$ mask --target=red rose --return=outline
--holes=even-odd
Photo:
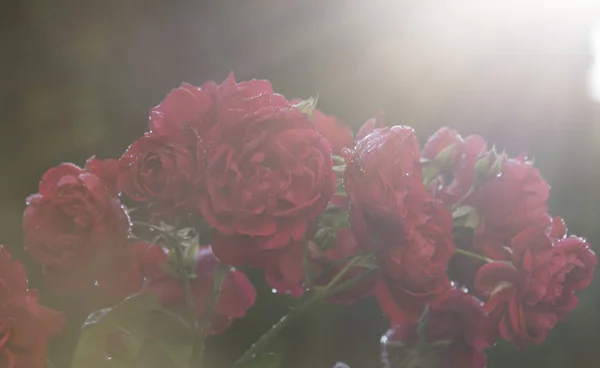
[[[99,177],[72,164],[61,164],[45,173],[39,185],[39,193],[31,196],[26,200],[28,204],[23,216],[26,249],[34,259],[44,266],[45,278],[50,288],[60,292],[80,291],[94,286],[98,272],[102,272],[122,252],[128,235],[129,219],[125,209],[116,198],[109,193],[105,184]]]
[[[473,201],[478,214],[482,221],[482,229],[489,227],[497,229],[507,234],[513,235],[525,228],[533,225],[546,223],[548,208],[546,202],[549,196],[549,187],[536,168],[524,160],[510,159],[503,162],[501,175],[486,182],[478,189]]]
[[[451,206],[466,199],[475,184],[474,182],[476,174],[476,163],[478,159],[486,150],[487,144],[482,137],[475,135],[470,135],[463,140],[457,147],[458,156],[453,159],[452,175],[450,182],[446,183],[443,176],[444,172],[438,178],[438,182],[434,181],[432,184],[435,188],[436,197],[443,201],[446,205]]]
[[[551,219],[547,213],[548,208],[546,202],[549,195],[549,187],[536,168],[523,160],[510,159],[503,162],[501,175],[487,181],[476,190],[475,194],[469,201],[475,208],[481,222],[475,232],[474,241],[474,248],[480,253],[495,260],[505,260],[516,257],[511,248],[512,238],[527,228],[541,228],[543,232],[551,224]]]
[[[145,280],[163,272],[163,266],[167,260],[167,255],[160,246],[147,242],[139,241],[128,244],[126,248],[127,252],[121,255],[122,259],[119,260],[115,259],[112,265],[106,265],[106,272],[98,276],[99,280],[97,286],[86,295],[82,295],[82,303],[87,306],[86,310],[90,312],[95,310],[112,306],[116,304],[127,297],[140,291]]]
[[[368,226],[374,226],[379,222],[384,220],[388,222],[400,222],[413,221],[408,217],[419,216],[420,207],[428,197],[422,179],[418,140],[412,128],[403,126],[394,126],[380,129],[357,142],[353,150],[345,149],[344,154],[347,166],[344,179],[345,187],[354,209],[351,213],[352,224],[356,231],[361,226],[358,222],[368,221]],[[364,234],[357,234],[360,243],[368,244],[369,240],[364,238]]]
[[[443,127],[434,133],[427,141],[423,148],[421,155],[423,158],[431,160],[441,159],[440,154],[446,150],[451,150],[445,154],[450,157],[444,157],[442,161],[450,167],[452,167],[461,156],[463,147],[463,139],[456,131],[445,127]]]
[[[377,129],[384,128],[385,126],[382,112],[374,117],[365,122],[359,129],[354,140],[358,141],[364,138],[371,133]]]
[[[393,324],[416,320],[424,306],[442,295],[451,288],[451,283],[446,274],[447,269],[455,248],[452,237],[453,223],[451,213],[437,201],[431,199],[423,207],[422,212],[423,222],[412,224],[411,228],[388,239],[380,239],[376,253],[380,259],[381,277],[377,290],[377,296],[380,306]]]
[[[316,108],[313,112],[312,119],[315,125],[316,130],[330,142],[332,147],[332,153],[338,155],[340,154],[342,149],[348,147],[352,147],[354,144],[354,139],[352,131],[348,126],[344,124],[335,117],[326,115]]]
[[[479,271],[475,281],[476,290],[487,298],[485,309],[491,313],[490,341],[494,341],[498,335],[520,347],[524,347],[528,343],[539,344],[544,341],[549,331],[577,305],[577,298],[573,292],[585,288],[590,284],[597,261],[596,255],[590,250],[589,245],[585,240],[577,237],[565,237],[564,228],[558,219],[554,219],[558,224],[549,229],[531,228],[526,229],[513,239],[512,247],[521,258],[513,257],[513,265],[502,262],[485,264]]]
[[[113,159],[100,160],[92,156],[86,162],[84,167],[85,171],[91,173],[95,175],[102,180],[105,184],[109,193],[115,197],[119,195],[119,190],[117,185],[118,169],[118,164],[117,160]]]
[[[395,367],[424,366],[434,368],[484,368],[486,364],[486,357],[483,350],[490,346],[484,339],[483,329],[486,322],[486,315],[481,306],[480,302],[465,292],[454,289],[448,293],[442,298],[431,304],[423,321],[424,325],[421,331],[423,335],[421,340],[418,331],[419,325],[415,323],[409,323],[396,326],[389,330],[382,340],[384,351],[383,357],[389,365]],[[401,347],[397,347],[397,343],[402,343]],[[414,350],[408,354],[406,350]]]
[[[280,108],[286,109],[291,108],[291,104],[283,96],[273,93],[270,82],[265,80],[254,80],[237,84],[234,77],[231,73],[223,84],[218,85],[211,81],[204,83],[200,88],[184,83],[178,88],[173,90],[159,105],[152,109],[150,114],[149,129],[153,132],[161,134],[178,135],[182,133],[194,137],[201,137],[217,123],[226,125],[230,122],[243,121],[248,122],[254,118],[265,119],[269,116],[268,109],[274,112]],[[255,114],[260,110],[261,114]]]
[[[245,314],[247,309],[254,305],[256,298],[255,290],[246,276],[241,271],[229,270],[222,281],[220,294],[212,315],[211,324],[209,334],[217,334],[222,332],[231,324],[234,319],[242,318]],[[201,319],[204,314],[212,297],[215,281],[215,275],[219,262],[212,252],[210,247],[202,247],[198,253],[195,272],[195,277],[190,280],[190,286],[197,318]],[[163,271],[152,275],[143,289],[156,294],[159,300],[167,307],[180,308],[185,305],[185,290],[179,279]]]
[[[196,181],[199,196],[198,205],[203,216],[221,237],[217,235],[212,243],[215,254],[225,263],[236,265],[250,263],[250,258],[260,257],[260,252],[276,263],[263,266],[267,268],[282,268],[277,255],[286,253],[283,249],[301,240],[306,231],[308,222],[314,220],[325,208],[334,191],[335,177],[332,171],[332,162],[330,145],[315,129],[309,118],[281,96],[273,93],[267,81],[254,81],[238,83],[231,77],[218,87],[214,95],[215,103],[210,113],[217,117],[212,128],[202,136],[202,150],[205,162],[202,178]],[[234,237],[226,244],[220,242],[226,237]]]
[[[346,125],[336,118],[337,117],[327,115],[317,109],[313,109],[311,118],[317,131],[331,143],[332,149],[332,153],[336,155],[340,155],[342,148],[351,147],[354,145],[354,140],[353,133],[349,126]],[[301,100],[292,100],[292,104],[298,104]]]
[[[27,279],[23,268],[20,262],[11,260],[11,255],[0,245],[0,334],[2,338],[0,342],[0,366],[12,368],[46,368],[46,356],[48,340],[51,336],[58,334],[64,327],[65,319],[62,314],[49,309],[39,304],[39,298],[36,291],[27,289]]]
[[[217,87],[214,82],[210,81],[200,87],[196,87],[186,83],[182,83],[180,87],[172,90],[162,102],[157,106],[151,109],[149,121],[149,130],[158,134],[173,135],[188,134],[195,137],[207,131],[214,123],[216,116],[212,110],[215,102],[215,98],[214,93]]]
[[[179,210],[184,211],[190,209],[190,203],[193,199],[192,181],[197,170],[195,147],[192,147],[179,136],[169,135],[162,135],[154,133],[146,133],[129,147],[119,160],[119,170],[118,183],[121,190],[135,201],[153,203],[152,214],[161,214]]]
[[[93,287],[76,292],[69,290],[52,290],[61,293],[61,298],[56,301],[61,304],[56,307],[68,315],[86,317],[93,311],[114,306],[127,297],[140,291],[143,285],[144,280],[157,273],[162,271],[162,267],[168,257],[161,248],[148,242],[134,242],[122,244],[122,251],[116,252],[113,258],[100,263],[94,262],[86,263],[90,269],[90,277],[95,279]],[[50,285],[58,283],[67,284],[64,280],[69,276],[69,272],[61,273],[46,273],[44,281]],[[73,278],[77,278],[77,274],[72,274]]]
[[[314,241],[310,241],[308,247],[311,263],[315,270],[320,276],[314,281],[314,285],[325,286],[340,272],[348,265],[348,261],[340,263],[338,262],[344,259],[349,260],[349,257],[360,252],[360,248],[350,227],[345,227],[337,231],[337,235],[335,243],[331,249],[324,250]],[[351,287],[333,296],[329,301],[345,304],[351,304],[360,299],[373,294],[375,283],[377,279],[373,276],[360,281]],[[338,282],[342,283],[359,276],[368,271],[366,268],[354,267]],[[334,262],[339,263],[336,267],[331,267]]]
[[[345,186],[351,201],[351,224],[361,247],[374,248],[381,268],[381,276],[377,290],[378,299],[383,310],[393,322],[417,319],[424,305],[448,290],[451,285],[445,273],[454,250],[452,236],[453,222],[451,213],[427,193],[422,182],[418,142],[413,130],[407,127],[396,126],[377,130],[357,143],[353,151],[345,150],[346,165]]]
[[[304,255],[305,245],[304,241],[292,241],[284,247],[279,249],[262,249],[255,243],[242,239],[238,236],[224,235],[218,232],[211,233],[211,242],[219,245],[218,248],[212,247],[217,257],[223,254],[223,258],[232,260],[231,264],[240,264],[244,263],[252,267],[263,269],[265,273],[265,280],[276,292],[289,294],[296,298],[302,295],[303,291],[304,272],[302,259]]]

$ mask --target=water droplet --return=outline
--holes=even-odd
[[[274,295],[275,294],[277,293],[277,290],[273,288],[271,291]]]
[[[95,280],[94,282],[94,286],[97,287],[99,286],[99,284],[98,280]]]
[[[380,343],[383,345],[387,345],[388,341],[388,337],[387,335],[383,335],[380,340]]]

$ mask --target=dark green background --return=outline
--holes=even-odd
[[[199,84],[208,79],[223,80],[231,69],[238,79],[269,78],[277,91],[291,98],[319,94],[319,107],[356,127],[379,110],[385,111],[389,123],[413,125],[422,139],[446,124],[466,134],[477,132],[513,155],[527,150],[552,186],[551,211],[566,218],[571,231],[600,245],[600,165],[600,117],[597,105],[587,97],[586,76],[593,59],[589,49],[590,29],[600,7],[593,1],[564,1],[562,10],[558,8],[559,1],[522,0],[519,4],[535,4],[527,8],[503,6],[501,1],[387,1],[289,0],[189,1],[127,0],[81,1],[69,0],[3,1],[0,14],[0,242],[21,258],[22,254],[21,216],[25,196],[36,191],[37,182],[45,170],[65,160],[82,164],[88,156],[117,157],[145,128],[148,110],[182,81]],[[336,360],[344,360],[354,368],[377,367],[378,339],[387,326],[372,299],[348,308],[325,306],[304,318],[285,334],[278,348],[286,352],[285,368],[331,367]],[[600,284],[596,282],[582,294],[582,302],[565,323],[556,328],[543,346],[519,353],[502,345],[491,350],[489,367],[571,367],[592,368],[600,366]],[[273,295],[261,284],[261,300],[246,319],[210,343],[216,367],[231,359],[285,312],[287,298]],[[33,285],[39,283],[39,269],[26,259]],[[67,351],[68,337],[57,343],[60,351]],[[65,364],[63,353],[53,353],[58,364]]]

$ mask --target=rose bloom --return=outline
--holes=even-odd
[[[474,248],[480,253],[493,259],[502,260],[510,259],[510,247],[511,239],[526,228],[540,227],[546,230],[552,219],[547,215],[548,207],[546,203],[549,196],[549,187],[537,169],[523,159],[507,159],[502,166],[502,172],[500,176],[491,179],[482,184],[475,192],[469,203],[476,209],[480,222],[474,237]]]
[[[362,139],[377,129],[384,128],[385,126],[382,112],[372,118],[366,121],[359,129],[354,140],[358,141]]]
[[[436,368],[484,368],[486,364],[486,357],[483,350],[490,346],[484,339],[484,330],[486,322],[486,315],[479,301],[463,291],[454,289],[429,306],[423,330],[424,338],[420,343],[427,345],[444,342],[442,346],[429,348],[432,350],[416,350],[413,355],[406,354],[406,349],[413,349],[419,342],[418,323],[408,323],[394,326],[386,334],[382,340],[384,351],[383,359],[387,361],[389,367],[412,366]],[[395,347],[393,343],[402,343],[404,347]]]
[[[450,282],[445,273],[454,249],[452,237],[453,223],[451,213],[427,193],[422,182],[418,140],[410,127],[396,126],[377,130],[356,143],[354,150],[344,150],[347,167],[345,174],[345,187],[351,202],[350,221],[358,242],[363,248],[374,249],[381,269],[377,292],[379,303],[393,323],[417,319],[422,307],[450,288]]]
[[[194,198],[193,187],[193,179],[197,169],[196,158],[195,142],[189,143],[180,136],[151,133],[147,133],[130,145],[130,146],[118,161],[119,168],[118,185],[123,192],[135,201],[153,203],[151,211],[155,216],[168,213],[189,211]]]
[[[46,368],[46,360],[47,346],[49,338],[57,334],[64,328],[65,320],[63,315],[39,304],[39,298],[36,291],[27,289],[27,281],[24,269],[20,262],[12,260],[10,254],[0,245],[0,337],[0,366],[11,368]]]
[[[215,124],[217,117],[214,107],[217,98],[216,91],[218,87],[212,80],[199,87],[193,86],[187,83],[183,83],[177,88],[171,91],[159,105],[151,109],[148,128],[152,132],[163,135],[184,136],[190,137],[192,140],[202,135]]]
[[[463,144],[463,139],[455,130],[443,127],[430,136],[423,148],[421,152],[421,157],[431,160],[435,160],[444,150],[449,149],[453,150],[447,160],[450,167],[454,166],[456,162],[462,154]]]
[[[485,308],[490,314],[492,322],[488,332],[490,341],[494,341],[499,335],[521,348],[529,343],[540,344],[545,340],[549,331],[571,311],[576,307],[578,300],[573,291],[585,288],[590,284],[597,261],[597,257],[591,250],[589,245],[584,239],[573,236],[566,237],[566,229],[561,219],[554,218],[552,227],[546,229],[539,227],[526,229],[513,239],[512,246],[518,256],[513,257],[512,264],[501,262],[488,263],[479,270],[475,282],[475,287],[478,293],[487,298]]]
[[[354,138],[353,133],[349,126],[344,124],[340,120],[333,116],[327,115],[318,109],[313,109],[311,118],[317,131],[331,143],[332,149],[332,153],[336,155],[340,155],[342,148],[351,147],[354,145]],[[303,101],[295,99],[290,102],[296,105]]]
[[[105,184],[109,193],[115,197],[119,195],[119,191],[117,183],[118,171],[118,164],[117,160],[113,159],[100,160],[93,156],[87,160],[84,167],[84,170],[95,175],[102,180]]]
[[[473,203],[482,222],[482,227],[490,227],[514,235],[526,227],[546,222],[548,208],[546,202],[549,196],[549,186],[534,166],[523,159],[519,158],[506,160],[502,166],[501,175],[486,182],[477,190]]]
[[[77,295],[75,299],[70,298],[64,308],[69,314],[76,314],[86,316],[93,311],[100,309],[114,306],[127,297],[136,293],[141,290],[145,280],[161,271],[167,257],[163,250],[158,246],[149,242],[137,241],[124,245],[125,251],[119,254],[119,259],[115,259],[96,274],[97,280],[95,287]]]
[[[227,329],[234,320],[244,317],[247,309],[254,305],[256,298],[256,291],[244,273],[233,269],[228,270],[222,281],[220,294],[216,305],[213,310],[209,334],[211,335],[220,333]],[[194,277],[190,279],[190,287],[193,298],[196,317],[200,320],[205,313],[212,297],[215,284],[215,274],[219,265],[219,261],[213,254],[210,246],[200,247],[196,260]],[[185,308],[185,289],[180,279],[168,273],[163,269],[151,275],[144,286],[144,290],[156,294],[160,302],[167,307],[177,309]]]
[[[57,292],[67,292],[80,291],[93,287],[99,273],[106,273],[106,269],[110,267],[123,251],[129,231],[129,219],[125,209],[115,197],[110,194],[106,185],[99,177],[72,164],[65,163],[53,168],[44,174],[39,185],[39,193],[29,196],[23,217],[26,249],[34,259],[44,267],[44,277],[48,287]]]
[[[296,257],[302,246],[301,240],[308,226],[325,208],[335,189],[335,177],[333,173],[330,143],[317,132],[309,117],[282,96],[273,92],[269,81],[259,80],[237,83],[232,74],[221,85],[210,81],[199,87],[183,84],[172,92],[151,111],[149,127],[153,135],[172,138],[152,138],[153,143],[134,144],[124,157],[133,152],[134,159],[121,158],[122,175],[120,181],[123,191],[133,196],[138,192],[141,200],[168,204],[158,206],[164,213],[179,206],[186,211],[200,212],[214,230],[212,245],[214,252],[223,262],[234,265],[248,264],[265,269],[267,280],[277,291],[298,293],[303,279],[301,259]],[[196,151],[195,157],[185,150]],[[190,182],[194,185],[190,193]]]
[[[269,271],[269,279],[280,278],[270,283],[280,282],[284,284],[281,291],[288,291],[299,286],[297,281],[302,279],[301,258],[296,258],[297,248],[309,225],[326,207],[335,189],[335,176],[332,170],[331,148],[329,142],[316,131],[310,119],[282,96],[274,93],[269,82],[257,80],[239,83],[231,76],[219,86],[210,84],[210,88],[192,88],[188,86],[173,92],[154,111],[151,120],[152,129],[160,134],[183,128],[197,132],[200,142],[199,150],[202,169],[197,171],[194,180],[197,196],[196,207],[214,230],[213,250],[219,259],[230,265],[254,264]],[[291,268],[283,264],[293,259],[296,264]],[[175,106],[185,106],[185,112],[178,113]]]
[[[447,269],[455,248],[452,237],[452,217],[448,210],[437,201],[432,200],[427,203],[422,211],[423,222],[412,224],[412,228],[404,233],[388,239],[382,238],[376,251],[382,270],[376,293],[379,304],[393,324],[416,320],[425,305],[437,299],[451,288],[451,283],[446,274]]]
[[[365,226],[375,226],[377,221],[368,219],[385,219],[391,222],[406,222],[418,215],[421,207],[428,197],[422,181],[422,169],[419,157],[419,144],[413,129],[405,126],[394,126],[378,130],[357,142],[353,150],[346,149],[343,153],[347,164],[344,180],[345,187],[354,209],[351,214],[352,226],[363,227],[362,223],[366,222]],[[370,241],[359,234],[359,243]]]
[[[438,167],[438,176],[430,182],[428,189],[447,206],[452,206],[464,200],[468,197],[471,190],[475,185],[476,171],[476,162],[485,152],[487,144],[483,138],[477,135],[471,135],[463,139],[459,134],[446,128],[443,128],[430,137],[422,152],[423,157],[433,160],[441,152],[452,145],[452,152],[447,153],[451,157],[445,157],[442,162],[436,163],[444,165],[444,167]],[[438,161],[443,159],[439,156]]]

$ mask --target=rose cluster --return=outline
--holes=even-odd
[[[479,136],[462,137],[450,128],[441,128],[421,147],[413,128],[399,125],[387,126],[381,114],[366,122],[355,136],[348,126],[314,108],[314,100],[289,100],[273,91],[268,81],[258,80],[237,83],[232,74],[221,85],[210,81],[199,87],[184,84],[170,92],[160,104],[150,110],[148,130],[117,160],[89,159],[83,168],[64,163],[43,174],[38,193],[29,197],[23,217],[27,252],[43,266],[45,286],[56,294],[78,295],[82,312],[108,307],[137,292],[154,293],[165,308],[180,313],[189,294],[197,320],[210,316],[208,335],[222,332],[256,302],[256,291],[241,269],[247,266],[264,270],[265,282],[276,291],[296,297],[307,294],[345,305],[374,294],[392,327],[384,337],[389,366],[462,367],[484,368],[486,363],[484,351],[502,337],[520,348],[543,341],[550,330],[578,304],[574,292],[589,286],[597,260],[585,239],[568,234],[563,219],[548,215],[549,186],[524,154],[513,159],[491,147]],[[20,281],[14,293],[8,275],[4,281],[25,308],[40,309]],[[210,229],[203,246],[198,237],[179,236],[183,230],[200,228],[194,218]],[[141,223],[162,240],[142,241],[131,229]],[[22,343],[15,331],[1,347],[5,359],[16,359],[10,352],[10,343]],[[213,306],[210,301],[217,283],[220,294]],[[130,215],[147,217],[147,222],[132,222]]]

